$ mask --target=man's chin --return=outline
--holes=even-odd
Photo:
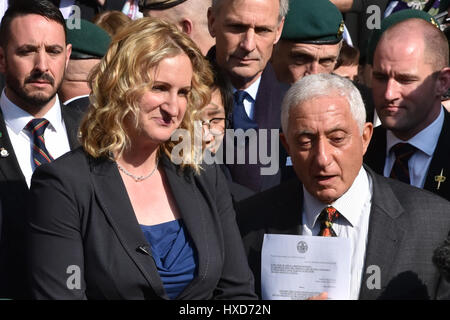
[[[29,93],[25,92],[21,97],[26,103],[35,105],[36,106],[44,106],[50,102],[56,95],[56,92],[49,93],[39,92],[33,92]]]

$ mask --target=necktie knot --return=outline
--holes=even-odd
[[[240,105],[243,104],[244,101],[248,94],[245,90],[237,90],[236,92],[235,90],[234,96],[235,102]]]
[[[234,103],[232,115],[233,123],[233,129],[242,129],[245,131],[251,128],[255,129],[259,128],[258,127],[257,123],[250,119],[245,110],[244,103],[245,98],[251,98],[247,92],[243,90],[237,90],[234,94]]]
[[[321,236],[332,237],[336,237],[336,233],[332,228],[334,220],[335,221],[338,219],[340,215],[338,211],[333,207],[332,206],[328,206],[322,210],[318,218],[318,220],[320,223],[320,230],[318,235]]]
[[[390,149],[394,152],[394,153],[396,157],[401,159],[405,161],[408,161],[417,149],[412,145],[408,143],[399,143],[395,145]]]
[[[398,143],[391,148],[392,152],[394,153],[396,158],[390,175],[391,178],[396,179],[405,183],[410,184],[409,163],[408,165],[409,160],[415,152],[417,148],[408,143]]]
[[[44,134],[45,130],[49,124],[49,121],[43,118],[36,118],[29,121],[27,125],[25,126],[25,130],[29,131],[32,136],[32,150],[33,162],[36,168],[37,167],[44,163],[49,163],[54,160],[48,151],[45,145]]]
[[[49,123],[45,118],[36,118],[31,120],[30,120],[26,126],[25,125],[25,129],[32,133],[33,137],[34,135],[43,136],[44,133]]]

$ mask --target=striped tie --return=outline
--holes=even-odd
[[[53,158],[45,147],[44,132],[47,127],[49,123],[47,119],[41,118],[37,118],[30,121],[24,128],[32,134],[33,146],[33,152],[32,152],[34,164],[35,164],[35,168],[45,163],[49,163],[54,160]]]
[[[406,183],[410,185],[410,178],[408,162],[411,157],[417,149],[409,143],[399,143],[395,145],[390,149],[394,152],[396,157],[390,176],[390,178],[396,179]]]
[[[320,230],[318,234],[318,236],[330,237],[336,237],[336,233],[335,232],[332,228],[333,224],[333,220],[334,221],[339,218],[339,213],[334,207],[330,206],[325,208],[321,211],[321,212],[318,218],[318,220],[320,223]]]

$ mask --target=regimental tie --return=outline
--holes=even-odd
[[[245,110],[244,104],[244,100],[248,97],[250,97],[246,91],[242,90],[237,90],[234,94],[234,103],[232,115],[233,117],[233,129],[242,129],[245,131],[250,128],[257,129],[258,126],[257,123],[250,119]]]
[[[394,152],[396,158],[392,169],[390,175],[391,178],[410,184],[410,176],[408,163],[410,158],[416,152],[417,148],[408,143],[399,143],[395,145],[390,149]]]
[[[335,221],[339,218],[340,214],[339,213],[334,207],[330,206],[323,208],[318,218],[318,220],[320,223],[320,230],[318,234],[318,236],[330,237],[336,237],[336,233],[335,232],[332,228],[334,220]]]
[[[35,167],[37,167],[45,163],[49,163],[54,160],[50,154],[45,146],[44,133],[49,123],[47,119],[41,118],[35,118],[28,123],[25,127],[25,130],[28,130],[32,136],[33,150],[32,154]]]

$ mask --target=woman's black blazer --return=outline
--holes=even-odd
[[[93,159],[80,148],[63,156],[50,164],[39,167],[34,173],[31,186],[32,200],[29,218],[29,268],[33,297],[39,299],[168,299],[153,259],[150,247],[140,228],[116,164],[108,159]],[[225,179],[218,166],[204,166],[201,174],[194,174],[191,169],[181,170],[165,156],[160,161],[182,218],[193,241],[198,254],[198,274],[180,294],[177,299],[255,299],[253,276],[248,266],[241,239],[235,220],[235,214]]]

